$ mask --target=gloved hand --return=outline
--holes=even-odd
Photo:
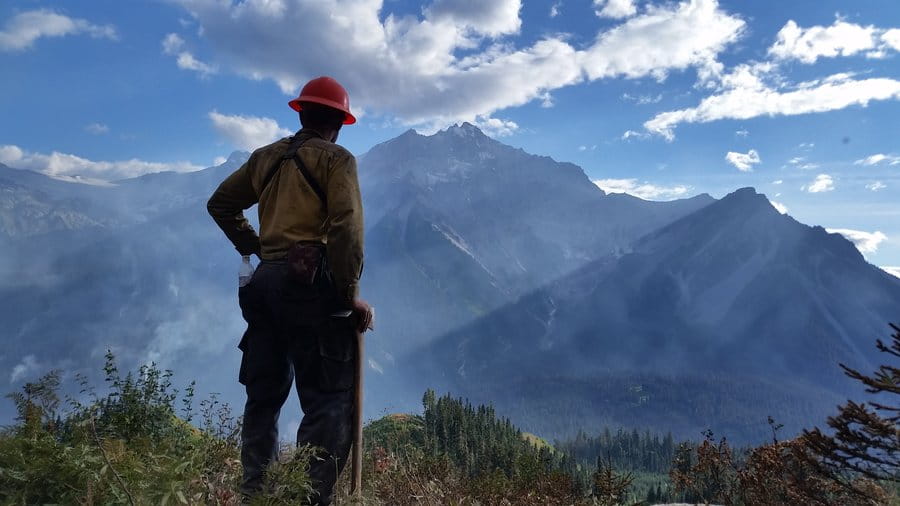
[[[368,329],[374,330],[374,312],[370,305],[364,300],[358,298],[353,300],[352,309],[353,313],[358,317],[358,324],[357,331],[361,333],[365,332]]]

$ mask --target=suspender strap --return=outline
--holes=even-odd
[[[310,186],[319,198],[323,207],[327,209],[327,198],[325,193],[316,180],[305,165],[302,160],[296,152],[296,150],[288,151],[293,153],[293,159],[297,167],[305,178]]]
[[[297,150],[302,146],[306,139],[301,139],[300,136],[294,136],[291,141],[284,155],[279,159],[269,168],[261,188],[260,196],[265,190],[272,178],[286,160],[292,159],[305,179],[322,203],[323,207],[327,208],[327,201],[326,194],[300,158],[297,154]]]

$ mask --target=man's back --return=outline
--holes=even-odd
[[[325,140],[315,131],[304,129],[297,133],[302,144],[296,153],[327,197],[327,207],[320,199],[288,153],[293,137],[285,138],[256,150],[245,164],[222,183],[208,202],[209,212],[242,254],[257,253],[264,261],[284,258],[291,247],[299,241],[311,241],[327,244],[328,263],[332,271],[337,292],[344,301],[351,300],[358,295],[357,281],[361,274],[363,262],[363,212],[354,156],[341,146]],[[235,210],[248,208],[258,202],[260,233],[258,239],[244,216],[235,216]]]

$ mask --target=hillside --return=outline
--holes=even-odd
[[[740,441],[753,442],[766,435],[765,416],[777,414],[791,431],[820,416],[846,395],[834,366],[838,356],[859,367],[869,363],[865,345],[900,304],[900,281],[866,263],[849,241],[775,212],[765,196],[744,188],[717,201],[706,195],[664,203],[600,191],[579,167],[504,145],[466,123],[428,136],[411,131],[377,146],[358,158],[366,216],[366,266],[362,281],[362,295],[376,306],[379,323],[368,341],[367,414],[413,411],[423,388],[432,387],[496,406],[520,421],[524,429],[550,439],[574,437],[580,429],[600,425],[646,429],[688,439],[711,427]],[[0,379],[11,388],[45,368],[61,367],[91,375],[90,360],[113,348],[127,365],[156,361],[187,375],[236,405],[243,401],[235,380],[240,355],[235,346],[245,326],[235,304],[237,255],[206,213],[205,201],[218,183],[246,160],[247,153],[235,153],[223,165],[188,174],[162,173],[95,186],[55,180],[39,174],[5,168],[0,174],[13,191],[1,198],[7,240],[0,241],[0,295],[17,303],[0,307],[1,337],[8,344],[0,365],[16,373]],[[290,412],[282,424],[298,423],[299,413]],[[653,414],[661,409],[670,414],[666,421]]]

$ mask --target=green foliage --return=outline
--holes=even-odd
[[[592,497],[594,497],[598,506],[615,506],[619,504],[624,504],[627,500],[629,489],[634,480],[633,473],[617,473],[610,463],[598,458],[597,469],[592,476]]]
[[[575,438],[564,442],[557,442],[555,446],[578,462],[593,462],[601,457],[616,469],[652,473],[667,473],[675,456],[676,444],[670,432],[664,436],[653,435],[648,430],[641,434],[635,429],[628,431],[621,428],[614,432],[607,427],[594,438],[580,431]]]
[[[190,423],[194,415],[194,383],[189,384],[180,400],[183,416],[178,418],[175,407],[180,397],[170,382],[172,371],[162,371],[153,364],[140,367],[136,373],[120,374],[112,354],[108,352],[104,368],[108,392],[99,398],[84,378],[79,378],[83,393],[91,400],[85,403],[69,398],[70,411],[60,414],[60,372],[54,371],[8,396],[16,406],[18,423],[0,434],[0,504],[237,504],[241,499],[237,491],[241,473],[239,457],[240,424],[227,405],[220,402],[215,394],[200,402],[197,428]],[[296,504],[312,496],[313,490],[307,472],[313,449],[284,449],[277,463],[271,466],[265,478],[265,491],[252,504],[271,506]]]
[[[59,399],[60,373],[54,370],[36,382],[26,384],[22,391],[8,396],[16,406],[18,423],[0,433],[0,504],[236,504],[238,497],[235,491],[240,472],[238,445],[239,424],[225,408],[211,401],[203,405],[204,430],[199,430],[175,415],[174,403],[178,397],[170,382],[171,371],[161,371],[152,363],[122,377],[111,354],[107,354],[105,368],[108,393],[99,398],[81,377],[79,381],[90,400],[86,403],[69,398],[69,411],[61,412]],[[194,392],[191,386],[185,405],[189,411]]]
[[[297,448],[290,446],[284,446],[280,452],[278,461],[270,465],[265,476],[263,493],[253,498],[250,506],[284,506],[310,503],[315,494],[315,490],[308,475],[309,465],[312,459],[320,458],[315,450],[308,446]]]

